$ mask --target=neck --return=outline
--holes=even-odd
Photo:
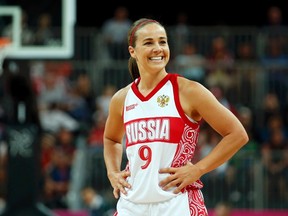
[[[150,93],[158,84],[165,76],[166,78],[167,73],[166,71],[158,74],[156,76],[154,75],[149,74],[141,76],[140,83],[139,81],[138,87],[139,91],[144,95],[146,95]]]

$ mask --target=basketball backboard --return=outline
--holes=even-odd
[[[74,53],[74,29],[76,21],[76,0],[48,0],[50,1],[28,0],[23,1],[17,0],[8,0],[10,1],[0,0],[0,37],[6,37],[8,33],[12,43],[7,57],[22,59],[26,59],[30,58],[37,59],[47,59],[70,58]],[[27,24],[33,35],[38,33],[37,32],[39,20],[43,14],[49,14],[51,22],[51,28],[53,35],[48,42],[42,43],[37,43],[31,40],[29,43],[25,43],[23,38],[25,37],[26,31],[23,30],[22,25],[22,19],[25,15],[27,19]]]

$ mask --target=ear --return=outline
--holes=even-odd
[[[135,58],[135,49],[131,46],[129,46],[128,49],[129,52],[131,57]]]

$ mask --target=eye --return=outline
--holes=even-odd
[[[150,42],[145,42],[144,45],[151,45],[153,43],[149,41]]]

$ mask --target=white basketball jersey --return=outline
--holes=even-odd
[[[159,168],[176,167],[182,166],[192,159],[194,154],[199,132],[199,123],[189,120],[180,106],[177,79],[178,74],[168,74],[155,88],[149,95],[144,96],[139,92],[137,87],[139,79],[134,82],[128,92],[125,100],[124,109],[124,121],[126,133],[126,153],[128,160],[127,169],[131,170],[131,175],[127,180],[132,186],[127,195],[121,194],[123,198],[138,203],[144,203],[159,202],[167,200],[178,195],[173,193],[174,188],[169,191],[165,191],[159,187],[159,182],[170,174],[159,174]],[[202,184],[200,180],[186,187],[182,192],[192,189],[201,188]]]

